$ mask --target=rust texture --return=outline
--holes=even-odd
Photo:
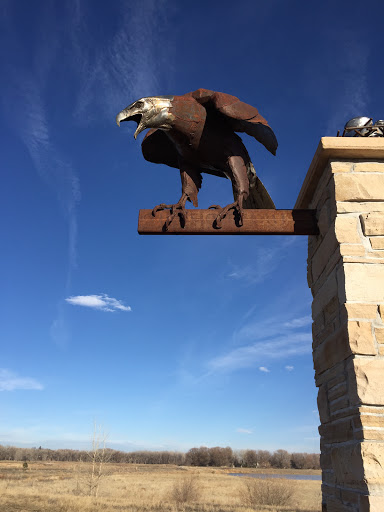
[[[187,210],[187,221],[184,226],[181,218],[177,219],[166,228],[166,223],[169,212],[161,211],[154,217],[151,210],[142,209],[139,213],[138,233],[146,235],[235,235],[317,235],[318,231],[315,210],[277,210],[273,209],[253,210],[244,210],[243,215],[243,222],[241,226],[236,225],[236,220],[233,213],[226,216],[222,221],[221,229],[215,228],[216,212],[210,209],[204,210]]]
[[[142,143],[143,156],[146,160],[178,168],[181,176],[182,194],[178,202],[171,204],[161,203],[152,209],[153,216],[164,210],[169,210],[165,225],[166,230],[180,218],[185,228],[192,217],[187,212],[185,205],[187,201],[198,207],[198,193],[202,184],[202,173],[208,173],[220,177],[229,178],[232,183],[234,202],[222,208],[218,205],[213,205],[217,230],[227,224],[224,219],[231,219],[234,227],[243,225],[244,212],[248,209],[270,209],[275,208],[273,201],[256,173],[246,148],[241,139],[235,132],[245,133],[254,138],[274,155],[278,145],[275,135],[265,119],[261,116],[256,108],[241,101],[237,97],[224,93],[202,89],[180,96],[159,96],[141,98],[124,109],[116,117],[117,124],[130,120],[138,123],[135,136],[146,129],[150,128]],[[237,218],[237,224],[233,223],[233,218]]]

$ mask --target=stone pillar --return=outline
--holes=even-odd
[[[316,208],[320,235],[309,237],[308,258],[308,281],[313,297],[312,309],[313,325],[313,355],[320,421],[323,510],[329,512],[384,512],[384,226],[384,138],[322,138],[294,208]]]

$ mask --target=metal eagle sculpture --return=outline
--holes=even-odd
[[[182,189],[182,195],[178,202],[170,205],[160,204],[151,211],[155,217],[157,211],[169,209],[170,213],[165,224],[166,230],[176,216],[180,216],[181,224],[185,225],[187,214],[185,206],[187,200],[198,206],[198,193],[202,183],[202,172],[230,179],[232,183],[234,202],[222,208],[216,204],[210,207],[219,210],[214,225],[220,229],[222,220],[232,208],[239,224],[243,225],[243,209],[261,208],[266,209],[274,209],[275,205],[256,173],[247,151],[241,139],[235,132],[248,133],[275,155],[278,144],[275,135],[265,119],[260,115],[257,109],[228,94],[204,89],[199,89],[181,96],[157,96],[141,98],[124,109],[116,117],[117,125],[124,121],[137,121],[137,128],[134,134],[135,139],[145,129],[150,128],[142,143],[143,156],[147,161],[164,164],[180,169]]]

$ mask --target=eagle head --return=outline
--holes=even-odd
[[[174,118],[170,112],[173,96],[157,96],[153,97],[145,97],[140,99],[133,103],[117,114],[116,119],[117,125],[120,126],[120,122],[128,121],[132,120],[137,122],[137,128],[134,134],[134,138],[136,139],[138,134],[148,128],[157,128],[165,130],[169,130],[171,127],[171,123]]]

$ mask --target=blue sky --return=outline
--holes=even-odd
[[[182,94],[200,87],[229,93],[258,108],[275,132],[280,145],[275,158],[250,137],[243,137],[257,171],[278,208],[292,208],[321,136],[334,136],[350,118],[360,114],[383,119],[382,3],[366,4],[357,1],[323,2],[238,0],[184,3],[173,0],[35,2],[2,0],[0,8],[1,116],[3,185],[1,189],[2,257],[1,357],[0,362],[0,443],[57,447],[87,447],[94,419],[109,432],[110,447],[124,449],[186,449],[200,445],[318,452],[316,399],[311,352],[311,296],[306,283],[307,237],[225,236],[199,237],[140,237],[137,233],[138,209],[178,200],[181,184],[177,170],[145,162],[132,123],[116,126],[115,115],[133,101],[147,95]],[[228,181],[205,175],[198,202],[201,208],[231,202],[231,187]]]

